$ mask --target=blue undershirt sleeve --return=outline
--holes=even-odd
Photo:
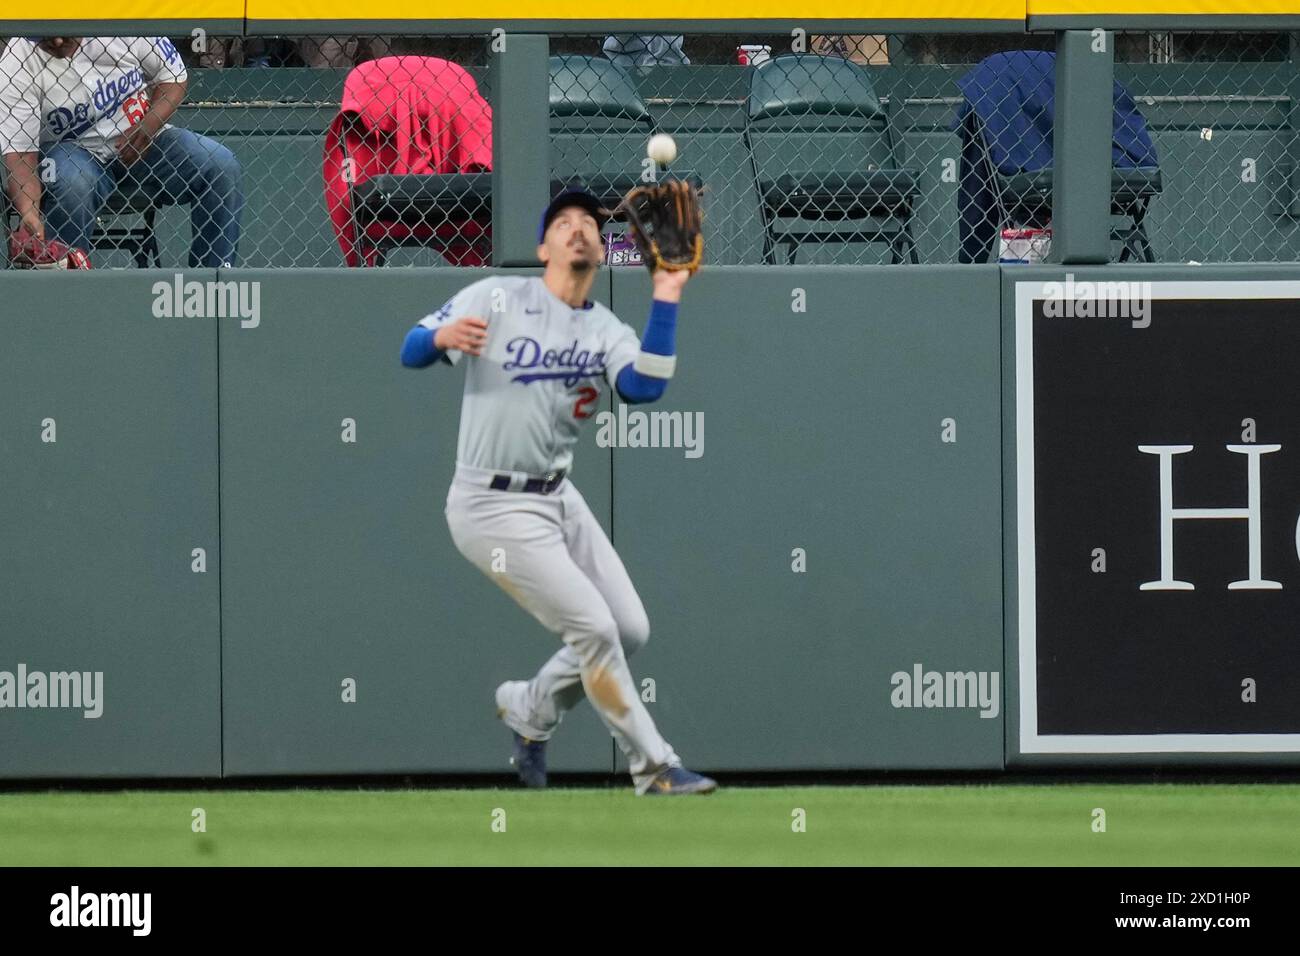
[[[406,336],[401,353],[401,361],[404,366],[415,368],[426,367],[434,363],[445,354],[434,346],[435,331],[417,323]]]
[[[653,300],[649,320],[642,338],[641,351],[653,355],[671,357],[675,355],[675,343],[677,304]],[[637,370],[634,363],[629,363],[619,370],[616,381],[617,392],[624,402],[633,404],[657,401],[665,393],[669,378],[649,375]]]

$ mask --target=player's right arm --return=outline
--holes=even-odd
[[[624,333],[609,352],[607,379],[624,403],[633,404],[658,401],[663,395],[676,367],[675,347],[677,311],[684,286],[690,274],[687,270],[658,270],[653,275],[653,297],[650,317],[643,337],[639,342],[633,329],[624,325]]]
[[[429,366],[440,360],[453,365],[458,362],[462,354],[480,356],[487,337],[487,321],[480,316],[487,314],[481,304],[480,283],[475,283],[460,292],[435,312],[420,320],[407,334],[401,353],[402,364],[407,367],[420,368]]]

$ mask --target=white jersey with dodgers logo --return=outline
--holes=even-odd
[[[542,476],[572,466],[573,452],[583,421],[596,413],[603,384],[613,389],[619,370],[635,360],[642,346],[636,332],[599,302],[578,309],[552,294],[540,277],[492,276],[471,284],[418,324],[435,331],[439,326],[470,315],[488,322],[487,339],[480,357],[453,350],[444,355],[444,362],[467,365],[458,441],[457,462],[477,468]]]
[[[128,37],[87,37],[70,58],[57,58],[45,52],[29,38],[11,38],[0,57],[0,153],[32,153],[62,141],[75,141],[101,160],[108,161],[116,155],[116,140],[142,118],[148,106],[149,88],[159,83],[183,83],[188,75],[179,53],[168,38]]]

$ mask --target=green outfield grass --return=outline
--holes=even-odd
[[[0,865],[324,865],[569,864],[1164,865],[1292,865],[1300,863],[1300,785],[1098,784],[727,788],[709,797],[639,799],[622,789],[492,790],[351,790],[40,792],[0,794]],[[207,833],[191,832],[191,810],[206,810]],[[793,809],[806,810],[807,832],[792,833]],[[1106,810],[1106,833],[1091,831],[1092,810]],[[492,832],[493,813],[505,810],[506,832]]]

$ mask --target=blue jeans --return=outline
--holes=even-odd
[[[128,168],[117,159],[104,163],[73,141],[58,143],[43,152],[42,160],[53,160],[53,181],[44,184],[43,210],[47,236],[89,252],[96,216],[115,191],[147,197],[160,203],[190,205],[192,236],[188,262],[189,267],[216,267],[236,265],[243,201],[241,165],[230,150],[216,141],[184,129],[171,128],[161,132],[144,155]]]

